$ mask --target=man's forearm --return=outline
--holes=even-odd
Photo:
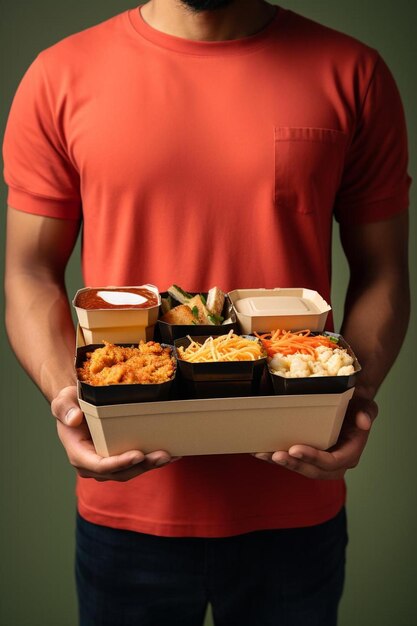
[[[63,387],[74,384],[75,378],[73,363],[75,338],[74,329],[65,287],[56,282],[48,273],[14,273],[6,283],[6,328],[11,345],[21,364],[48,400],[51,401]]]
[[[341,333],[354,350],[362,367],[356,391],[357,395],[371,399],[375,397],[378,389],[394,362],[402,344],[407,330],[410,310],[410,301],[408,279],[406,273],[394,274],[377,277],[364,277],[352,278],[348,290],[345,307],[345,313]]]

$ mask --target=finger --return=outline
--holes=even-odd
[[[176,461],[179,461],[181,457],[167,457],[165,453],[162,455],[152,453],[152,455],[144,455],[144,459],[137,463],[133,463],[133,467],[127,469],[106,473],[104,471],[99,473],[84,469],[79,469],[78,472],[82,478],[93,478],[99,482],[113,480],[120,482],[124,482],[151,470],[159,469]]]
[[[274,452],[271,458],[272,462],[292,469],[296,468],[301,463],[307,463],[314,466],[321,471],[331,472],[343,469],[345,466],[343,459],[338,459],[332,454],[304,446],[298,446],[291,448],[288,452],[280,451]]]
[[[278,463],[283,459],[287,461],[295,461],[304,462],[316,466],[318,469],[326,471],[335,471],[343,467],[343,460],[335,458],[333,454],[329,452],[320,450],[309,446],[296,445],[290,448],[286,457],[285,458],[281,452],[277,452],[273,457],[273,461]]]
[[[348,412],[355,418],[352,420],[356,427],[362,430],[369,431],[371,428],[373,422],[376,418],[378,414],[378,406],[375,401],[359,397],[353,399],[349,405]]]
[[[345,468],[339,468],[336,470],[328,470],[322,469],[315,464],[309,463],[293,457],[287,453],[281,451],[273,454],[273,462],[287,469],[298,473],[308,478],[324,480],[325,479],[329,480],[341,478],[344,476]]]
[[[85,422],[77,428],[72,428],[65,425],[58,421],[57,424],[59,436],[67,452],[68,457],[72,465],[78,469],[86,470],[87,472],[101,475],[126,469],[144,460],[145,456],[141,451],[135,450],[131,450],[119,455],[107,457],[102,457],[96,453],[95,449]]]
[[[125,482],[134,478],[150,470],[145,467],[143,463],[139,463],[127,469],[116,472],[106,474],[106,473],[99,474],[82,469],[77,470],[79,475],[83,478],[92,479],[96,480],[98,482],[107,482],[111,481],[120,482]]]
[[[130,469],[107,475],[99,476],[93,475],[90,477],[99,482],[126,482],[135,478],[150,470],[142,467],[142,464]]]
[[[69,426],[75,427],[80,425],[83,420],[83,414],[80,408],[77,400],[76,387],[74,386],[70,386],[61,390],[59,394],[54,399],[51,404],[51,411],[53,415],[63,423]]]
[[[123,482],[130,480],[148,471],[157,469],[161,469],[166,466],[171,464],[181,459],[183,457],[171,457],[170,460],[158,463],[154,460],[150,461],[145,457],[145,460],[139,464],[127,470],[115,472],[103,478],[103,477],[96,478],[96,480],[101,481],[105,480]]]
[[[252,457],[253,456],[258,459],[264,461],[271,463],[272,463],[272,454],[274,453],[252,453]]]
[[[168,452],[161,450],[150,453],[146,455],[141,451],[137,450],[131,450],[121,454],[107,457],[102,457],[96,453],[87,425],[85,421],[76,429],[70,428],[57,420],[57,425],[59,436],[67,452],[68,457],[71,463],[78,471],[81,476],[90,478],[101,477],[106,477],[114,473],[129,469],[138,464],[142,464],[142,471],[138,471],[138,473],[162,467],[171,462],[172,458]]]
[[[81,451],[78,449],[75,454],[70,454],[70,460],[73,466],[77,468],[81,476],[88,477],[97,477],[111,475],[131,468],[143,463],[144,459],[144,454],[139,451],[129,451],[120,455],[116,455],[108,457],[101,457],[95,453],[95,451],[88,447]]]
[[[115,455],[107,457],[102,457],[94,453],[94,461],[91,456],[92,466],[92,471],[99,475],[112,474],[116,474],[121,471],[129,469],[133,466],[134,467],[144,464],[145,456],[140,450],[131,450],[119,455]],[[82,467],[86,467],[85,462]]]
[[[359,411],[356,413],[355,420],[355,425],[360,429],[364,431],[370,431],[372,425],[372,421],[371,417],[368,412],[363,411]]]
[[[355,416],[355,424],[358,428],[362,430],[369,431],[378,414],[378,405],[373,401],[369,401],[367,407],[362,409],[357,409]]]
[[[314,465],[320,469],[327,471],[335,471],[352,468],[356,467],[362,452],[366,444],[368,433],[362,430],[357,430],[348,437],[344,439],[332,449],[328,451],[322,451],[312,447],[299,445],[293,446],[289,449],[289,456],[291,457]]]
[[[77,447],[74,466],[86,470],[92,474],[99,476],[105,476],[115,474],[121,471],[129,469],[133,466],[140,464],[142,468],[137,468],[138,474],[153,469],[160,468],[171,462],[171,456],[165,451],[156,451],[145,455],[142,451],[136,450],[128,451],[119,455],[115,455],[107,457],[102,457],[96,454],[92,440],[80,440],[82,445]]]
[[[171,461],[171,455],[165,451],[159,450],[145,455],[145,461],[149,466],[154,467],[161,467],[167,464]]]
[[[151,462],[146,460],[143,461],[126,470],[122,470],[107,474],[97,474],[93,472],[82,470],[77,471],[82,478],[92,478],[99,482],[110,481],[124,482],[140,475],[148,471],[154,470],[170,464],[180,459],[182,457],[172,457],[171,460],[160,465],[156,465],[154,461]]]

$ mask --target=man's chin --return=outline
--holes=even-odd
[[[193,11],[197,12],[214,10],[223,8],[233,3],[235,0],[179,0],[181,4],[182,4]]]

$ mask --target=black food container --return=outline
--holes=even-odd
[[[175,367],[174,374],[171,379],[163,383],[147,384],[117,384],[101,386],[95,386],[79,380],[82,392],[82,396],[85,401],[98,406],[117,404],[123,404],[141,402],[148,402],[166,400],[170,398],[174,380],[176,375],[177,367]],[[92,352],[98,348],[102,348],[104,344],[91,344],[86,346],[78,347],[77,351],[75,364],[76,368],[81,367],[87,357],[87,353]],[[137,347],[138,344],[130,343],[116,345],[126,347]],[[172,346],[164,344],[160,344],[164,347],[168,347],[173,350]]]
[[[226,294],[222,313],[222,317],[226,320],[231,319],[230,323],[218,325],[204,325],[200,324],[186,325],[178,325],[170,324],[159,319],[157,323],[156,336],[159,340],[169,344],[173,344],[175,340],[183,337],[197,333],[201,336],[207,337],[211,335],[216,336],[226,334],[232,329],[236,334],[239,328],[236,316],[231,301]],[[168,292],[162,292],[160,298],[166,298],[169,296]],[[174,306],[181,304],[171,297]],[[203,292],[202,294],[206,299],[208,294]],[[189,293],[194,296],[201,292]]]
[[[178,384],[183,397],[194,398],[237,397],[259,395],[260,384],[267,360],[266,357],[253,361],[230,361],[194,363],[183,360],[178,356],[178,347],[187,348],[191,342],[188,337],[183,337],[174,341],[177,360],[177,367],[179,371]],[[207,340],[207,335],[197,336],[193,335],[193,340],[202,344]],[[246,337],[256,341],[255,337]]]
[[[318,394],[341,393],[355,386],[358,373],[361,371],[361,367],[353,351],[341,335],[329,332],[323,332],[319,333],[312,333],[312,335],[322,335],[337,338],[337,347],[347,350],[348,354],[352,356],[353,360],[354,373],[346,376],[324,376],[297,378],[286,378],[274,373],[268,368],[275,395],[312,394]]]

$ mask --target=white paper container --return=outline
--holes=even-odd
[[[306,329],[317,332],[324,330],[328,313],[331,309],[330,305],[319,295],[317,291],[301,288],[278,288],[274,289],[238,289],[231,291],[228,295],[231,301],[239,323],[243,333],[266,332],[278,329],[283,329],[292,331]]]
[[[79,399],[80,406],[86,418],[97,453],[103,456],[118,454],[136,448],[146,453],[160,449],[165,450],[175,456],[233,453],[267,452],[288,449],[295,444],[307,444],[324,450],[336,443],[349,401],[355,391],[351,389],[342,394],[277,396],[171,401],[105,406],[97,407]]]
[[[76,306],[75,303],[79,294],[90,289],[89,287],[78,290],[72,302],[77,314],[80,326],[86,329],[100,329],[114,327],[118,328],[135,326],[144,328],[155,325],[158,317],[161,298],[157,287],[150,284],[135,286],[108,286],[95,288],[103,291],[114,288],[128,290],[132,288],[145,288],[157,295],[158,301],[157,305],[147,308],[127,308],[123,309],[122,307],[106,309],[86,309]]]

